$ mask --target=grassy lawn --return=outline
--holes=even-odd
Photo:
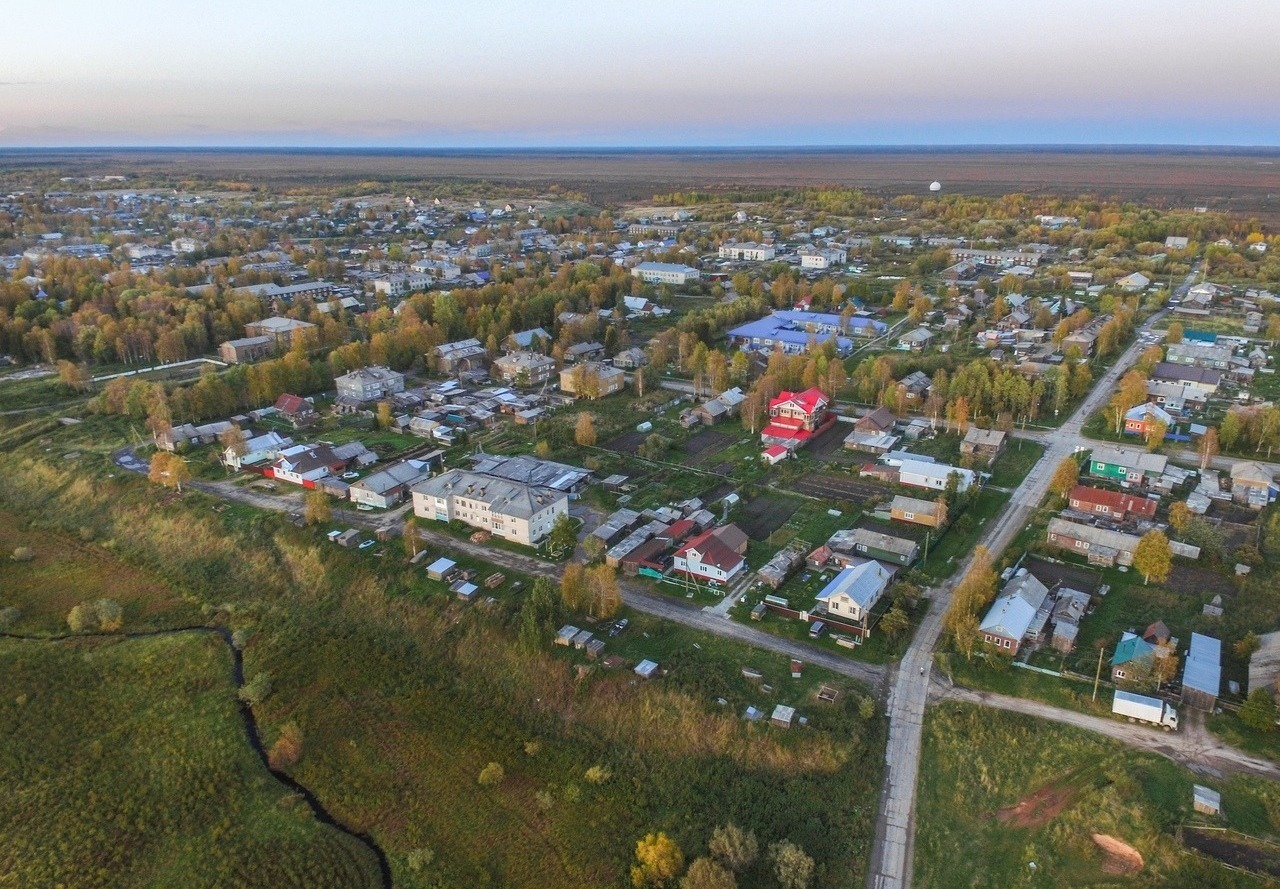
[[[1280,734],[1275,730],[1267,732],[1260,731],[1244,724],[1234,712],[1224,710],[1223,712],[1209,715],[1206,719],[1206,724],[1209,729],[1229,744],[1254,755],[1280,761]]]
[[[1112,689],[1108,683],[1107,667],[1104,662],[1102,681],[1099,687],[1097,701],[1093,700],[1093,685],[1091,681],[1079,681],[1051,676],[1011,665],[1007,658],[980,651],[971,661],[956,653],[938,655],[938,665],[957,685],[1013,696],[1038,700],[1061,707],[1105,716],[1111,712]],[[1057,664],[1046,664],[1047,669]]]
[[[930,547],[928,557],[916,565],[914,570],[936,581],[949,576],[960,561],[970,552],[986,525],[1000,511],[1010,495],[988,488],[981,492],[976,502],[956,518],[941,539]]]
[[[1191,822],[1191,774],[1159,756],[1129,752],[1116,742],[1068,727],[1049,724],[1021,715],[950,703],[931,708],[926,714],[915,847],[914,885],[923,889],[1026,886],[1073,887],[1118,885],[1248,887],[1274,885],[1264,879],[1229,869],[1212,860],[1184,853],[1174,832],[1179,824]],[[1277,833],[1276,786],[1267,782],[1237,779],[1227,783],[1206,782],[1222,788],[1228,824],[1266,835]],[[1090,837],[1098,833],[1132,846],[1143,857],[1141,871],[1123,877],[1104,869],[1106,857]]]
[[[0,777],[6,786],[23,788],[0,799],[0,869],[14,885],[130,886],[378,886],[377,864],[369,850],[338,831],[315,821],[306,805],[270,774],[248,744],[231,679],[231,657],[223,642],[210,634],[188,634],[158,638],[61,643],[0,640],[0,671],[5,677],[6,694],[0,700]]]
[[[1045,447],[1039,443],[1020,439],[1009,440],[1005,451],[995,462],[991,470],[990,485],[1011,489],[1020,485],[1030,470],[1043,456]]]

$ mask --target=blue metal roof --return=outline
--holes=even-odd
[[[1221,640],[1196,633],[1192,633],[1190,646],[1185,665],[1183,683],[1184,687],[1208,693],[1216,697],[1219,693],[1221,685]]]

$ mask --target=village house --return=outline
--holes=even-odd
[[[1106,567],[1123,566],[1128,567],[1133,565],[1133,555],[1139,541],[1137,536],[1094,526],[1072,522],[1060,517],[1055,517],[1049,520],[1046,532],[1046,539],[1049,544],[1086,557],[1089,563]]]
[[[1077,485],[1068,493],[1067,500],[1071,509],[1084,514],[1103,517],[1117,522],[1135,519],[1154,519],[1157,508],[1157,501],[1129,494],[1081,485]]]
[[[899,398],[905,405],[917,405],[927,398],[932,388],[932,382],[929,376],[922,371],[914,371],[897,382],[897,389]]]
[[[929,489],[941,492],[946,490],[954,476],[957,493],[964,493],[975,481],[976,477],[974,472],[968,469],[914,459],[903,459],[898,466],[898,482],[903,485]]]
[[[1111,678],[1114,683],[1130,685],[1148,680],[1152,673],[1152,665],[1157,654],[1157,646],[1133,632],[1124,631],[1111,660]]]
[[[198,446],[211,443],[235,426],[231,421],[217,421],[199,426],[190,423],[161,428],[153,434],[153,439],[158,449],[173,452],[183,446]]]
[[[247,437],[240,447],[228,446],[223,450],[221,459],[224,466],[234,471],[238,471],[245,467],[276,460],[284,450],[293,447],[294,443],[291,438],[282,436],[273,430],[262,434]]]
[[[901,438],[893,434],[898,418],[886,407],[877,407],[866,415],[855,420],[852,431],[844,440],[844,448],[878,454],[887,453],[895,447]]]
[[[1163,474],[1167,465],[1167,457],[1134,449],[1099,444],[1092,452],[1089,468],[1090,475],[1123,484],[1142,486]]]
[[[779,445],[791,450],[803,447],[812,439],[834,426],[837,417],[828,410],[829,398],[817,387],[800,392],[783,391],[769,403],[769,423],[761,431],[761,442],[766,445]]]
[[[603,344],[596,342],[575,343],[564,351],[564,361],[571,363],[575,363],[587,361],[596,361],[604,357],[604,348]]]
[[[919,327],[899,337],[897,344],[897,349],[905,351],[918,352],[922,351],[932,343],[936,335],[926,327]]]
[[[321,479],[341,474],[346,468],[347,462],[328,445],[298,445],[282,450],[279,455],[272,463],[267,474],[274,479],[313,489]]]
[[[1223,376],[1222,371],[1210,368],[1184,365],[1165,361],[1157,364],[1151,374],[1150,380],[1178,384],[1199,389],[1207,395],[1215,394]]]
[[[707,400],[691,409],[687,414],[688,422],[682,416],[682,422],[689,426],[699,423],[710,426],[714,425],[723,419],[737,415],[745,398],[745,394],[737,387],[723,391],[720,395]]]
[[[319,416],[311,402],[296,395],[286,394],[281,394],[274,405],[275,411],[296,429],[303,428],[310,425],[318,420]]]
[[[431,467],[428,462],[413,459],[390,465],[351,484],[349,491],[349,496],[352,502],[377,508],[388,509],[405,499],[413,485],[430,478]]]
[[[984,429],[971,425],[960,445],[960,451],[961,455],[989,465],[1004,451],[1007,435],[1005,431]]]
[[[835,533],[827,543],[834,552],[855,553],[859,556],[875,559],[904,567],[908,567],[915,562],[919,554],[920,546],[916,541],[895,536],[866,528],[857,528]]]
[[[471,527],[487,531],[506,540],[532,546],[548,535],[556,518],[568,512],[568,497],[562,492],[460,469],[453,469],[412,487],[414,514],[420,517],[443,522],[459,521]]]
[[[645,367],[649,362],[648,356],[639,348],[633,347],[622,351],[613,357],[612,362],[613,366],[625,370],[633,370]]]
[[[1012,656],[1017,654],[1022,644],[1041,640],[1052,608],[1048,587],[1025,569],[1021,569],[1006,585],[1000,596],[995,599],[980,624],[978,631],[984,643],[991,645]]]
[[[504,343],[504,347],[511,352],[529,351],[544,352],[553,341],[553,337],[544,329],[540,327],[534,328],[509,334]]]
[[[1231,347],[1195,342],[1182,342],[1169,345],[1166,350],[1166,359],[1168,363],[1220,370],[1229,368],[1233,351]]]
[[[1241,461],[1234,464],[1231,469],[1232,489],[1232,498],[1235,502],[1247,505],[1255,509],[1262,509],[1276,498],[1277,486],[1270,472],[1263,464],[1252,461]]]
[[[931,528],[940,528],[946,524],[947,512],[945,501],[941,498],[935,501],[918,499],[897,494],[890,503],[890,515],[893,520],[922,525]]]
[[[727,332],[729,344],[744,351],[755,351],[767,353],[780,349],[787,354],[805,354],[812,347],[834,339],[838,355],[845,356],[853,351],[853,342],[848,336],[874,336],[887,331],[887,326],[882,322],[856,315],[846,318],[837,314],[790,310],[776,310],[767,316],[738,326]]]
[[[823,611],[842,626],[854,631],[861,640],[869,636],[871,613],[886,591],[894,574],[876,561],[868,561],[859,565],[843,568],[816,596],[819,613]]]
[[[1174,423],[1173,417],[1158,405],[1149,402],[1145,402],[1130,409],[1124,416],[1124,430],[1125,434],[1144,436],[1157,427],[1162,425],[1166,432],[1171,429]]]
[[[746,569],[745,555],[748,538],[736,525],[731,524],[714,528],[697,535],[676,551],[673,562],[674,570],[692,577],[719,583],[729,583]]]
[[[551,358],[534,352],[520,351],[505,355],[493,361],[492,372],[504,383],[521,386],[536,386],[541,385],[550,379],[556,367],[555,363]]]

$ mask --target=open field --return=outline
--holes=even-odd
[[[240,508],[216,513],[210,499],[193,492],[158,509],[154,489],[140,478],[115,474],[109,461],[87,454],[75,469],[103,468],[78,477],[58,458],[70,439],[102,431],[96,418],[66,430],[49,429],[55,445],[30,440],[0,457],[6,479],[0,501],[50,543],[70,528],[112,548],[86,543],[95,575],[107,578],[132,567],[165,589],[178,587],[203,620],[243,633],[246,673],[271,676],[270,691],[252,709],[269,744],[290,723],[302,730],[303,755],[287,774],[314,794],[338,822],[369,836],[385,851],[395,885],[618,886],[625,878],[636,840],[651,830],[668,831],[691,857],[701,854],[713,828],[729,819],[755,831],[764,845],[787,837],[807,850],[819,862],[815,887],[857,884],[871,844],[873,801],[883,757],[883,719],[859,712],[866,691],[808,668],[802,681],[791,680],[786,659],[633,614],[629,631],[610,645],[629,663],[642,656],[658,658],[667,674],[643,684],[625,667],[609,671],[583,661],[580,654],[521,645],[517,639],[527,594],[504,586],[494,607],[465,606],[403,562],[394,543],[382,559],[325,544],[320,529],[298,529],[278,515]],[[741,719],[746,703],[769,709],[778,701],[798,704],[811,723],[791,731]],[[491,787],[478,786],[477,775],[490,761],[502,764],[506,779]],[[835,706],[812,700],[818,682],[838,683],[841,693]],[[744,888],[773,885],[763,865],[742,876]],[[42,571],[39,560],[11,564],[15,570]],[[762,673],[760,685],[745,681],[744,665]],[[600,784],[585,777],[595,765],[608,774]],[[61,603],[47,611],[50,627],[60,619]],[[86,740],[71,733],[65,741],[83,750]],[[172,800],[153,807],[173,812]]]
[[[738,149],[642,150],[492,150],[488,151],[234,150],[12,150],[0,153],[0,170],[13,176],[21,171],[57,168],[64,176],[106,171],[119,174],[146,174],[175,181],[249,179],[276,186],[364,180],[390,184],[477,179],[529,187],[556,184],[582,192],[595,203],[648,200],[657,192],[695,188],[704,191],[748,191],[780,186],[843,185],[887,194],[926,193],[930,181],[941,180],[945,191],[995,196],[1011,193],[1096,194],[1168,208],[1198,205],[1273,218],[1280,212],[1280,165],[1274,164],[1275,152],[1264,149],[1221,150],[905,149],[896,150],[831,148],[798,150]]]
[[[228,649],[215,634],[188,633],[142,639],[57,642],[0,639],[0,672],[5,676],[5,694],[0,702],[0,781],[21,791],[0,797],[0,872],[10,885],[102,887],[127,885],[376,887],[381,883],[374,855],[356,840],[316,821],[303,801],[270,774],[251,747],[239,714]]]
[[[1118,885],[1248,887],[1273,885],[1267,879],[1227,869],[1212,859],[1184,854],[1175,832],[1178,824],[1203,823],[1191,810],[1192,774],[1157,756],[1129,752],[1115,742],[1020,715],[993,712],[966,705],[948,704],[931,708],[926,715],[916,850],[914,886],[926,889],[1036,885],[1058,887]],[[1235,779],[1225,785],[1207,781],[1222,790],[1227,823],[1257,834],[1276,834],[1273,804],[1276,788],[1264,782]]]

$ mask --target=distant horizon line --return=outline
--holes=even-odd
[[[863,144],[738,145],[727,144],[675,145],[442,146],[315,145],[108,145],[0,146],[0,155],[78,152],[109,152],[146,153],[172,152],[336,154],[498,155],[507,154],[604,154],[713,153],[740,154],[765,153],[831,154],[838,153],[872,154],[877,153],[1052,153],[1121,153],[1280,154],[1280,145],[1216,145],[1154,142],[1150,143],[935,143]]]

